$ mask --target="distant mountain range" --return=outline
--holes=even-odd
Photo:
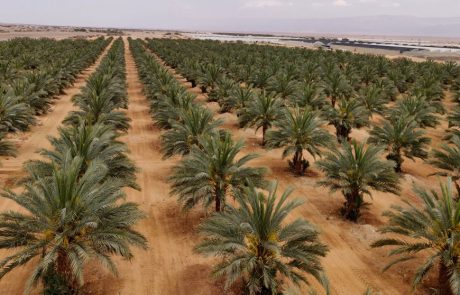
[[[218,23],[212,24],[215,29],[229,31],[248,31],[271,32],[275,33],[282,32],[322,34],[386,35],[399,36],[425,36],[448,37],[460,37],[460,17],[444,18],[428,18],[408,16],[367,16],[365,17],[351,17],[329,18],[307,19],[295,19],[297,20],[285,19],[272,20],[264,19],[251,19],[223,20]]]

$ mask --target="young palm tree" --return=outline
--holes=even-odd
[[[264,90],[262,93],[258,94],[254,100],[250,102],[240,117],[240,125],[246,127],[256,127],[256,131],[262,128],[262,145],[265,145],[265,139],[266,131],[272,126],[273,122],[281,117],[283,112],[283,102],[273,93],[266,93]]]
[[[402,117],[412,117],[413,120],[417,122],[419,128],[423,128],[430,127],[435,128],[439,123],[439,116],[436,115],[437,109],[431,104],[423,97],[410,96],[398,101],[396,105],[391,111],[389,116],[391,121],[395,121]]]
[[[226,110],[230,111],[235,109],[237,116],[240,116],[244,109],[245,109],[249,102],[253,100],[255,96],[254,90],[250,87],[243,87],[239,86],[231,90],[228,97],[224,98],[222,101],[221,107]]]
[[[131,187],[139,189],[136,183],[136,168],[134,163],[127,157],[128,149],[126,145],[118,140],[119,134],[114,131],[112,127],[103,124],[89,125],[83,122],[78,126],[69,126],[59,129],[59,137],[49,139],[54,150],[41,150],[41,155],[50,160],[49,162],[35,160],[27,163],[26,168],[32,166],[35,171],[40,170],[43,177],[52,175],[53,165],[64,165],[69,153],[73,157],[81,157],[83,161],[81,174],[85,172],[90,163],[95,161],[99,161],[106,165],[108,169],[108,177],[114,177],[122,179]]]
[[[458,182],[460,179],[460,138],[457,136],[452,136],[451,141],[452,145],[446,144],[441,144],[440,149],[433,149],[432,151],[431,158],[428,162],[438,168],[442,170],[442,171],[434,173],[433,175],[446,176],[450,176],[456,187],[458,197],[460,197],[460,186]]]
[[[218,212],[224,209],[227,197],[235,194],[244,187],[251,184],[257,187],[264,187],[266,183],[263,178],[266,173],[266,168],[253,168],[245,165],[258,156],[254,154],[249,154],[237,160],[236,158],[239,152],[243,149],[244,145],[242,141],[234,143],[229,134],[225,134],[222,136],[206,137],[199,141],[200,147],[196,146],[191,147],[190,154],[181,161],[178,165],[173,168],[172,175],[169,179],[172,187],[171,194],[176,195],[185,209],[194,207],[197,203],[202,202],[206,208],[215,202],[215,210]]]
[[[275,130],[267,131],[267,147],[272,148],[277,148],[284,147],[283,158],[284,158],[294,153],[293,160],[288,162],[291,167],[298,175],[303,175],[309,166],[309,162],[303,158],[303,150],[308,151],[313,157],[321,155],[320,147],[328,147],[332,142],[332,137],[327,131],[322,128],[323,123],[319,118],[318,114],[310,109],[303,110],[299,108],[295,108],[290,110],[285,109],[285,115],[274,123]]]
[[[183,89],[176,93],[172,93],[164,95],[160,95],[157,101],[152,101],[151,106],[153,113],[152,115],[155,122],[160,128],[165,129],[171,129],[173,122],[181,121],[181,112],[189,109],[193,107],[195,96]]]
[[[132,259],[131,246],[146,248],[147,240],[132,227],[143,217],[143,213],[138,209],[136,204],[120,202],[125,196],[122,189],[125,185],[124,181],[119,179],[106,180],[108,171],[105,165],[95,162],[91,163],[85,173],[81,174],[83,159],[79,157],[73,158],[69,154],[63,166],[54,166],[51,177],[37,178],[25,185],[24,191],[20,193],[9,191],[2,196],[10,199],[24,209],[20,212],[12,211],[0,213],[0,248],[14,251],[0,261],[0,278],[17,267],[33,261],[35,267],[27,284],[27,291],[49,270],[53,270],[65,279],[66,283],[74,290],[83,284],[83,268],[90,259],[98,260],[111,271],[116,274],[116,267],[111,256],[118,255],[126,259]]]
[[[13,94],[8,92],[4,93],[2,88],[0,86],[0,132],[20,131],[24,131],[28,129],[30,125],[34,125],[36,121],[32,109],[25,103],[20,101],[20,98],[13,96]]]
[[[223,72],[221,68],[217,65],[212,63],[208,63],[210,64],[206,64],[206,66],[202,66],[202,73],[200,77],[198,78],[198,82],[201,86],[200,87],[203,93],[206,93],[213,90],[217,85],[217,84],[222,77],[223,76]]]
[[[311,82],[307,83],[301,85],[293,96],[292,103],[290,104],[296,105],[300,107],[309,107],[316,110],[321,109],[327,104],[324,92],[322,88],[315,83]]]
[[[89,80],[87,85],[80,95],[75,96],[73,99],[75,103],[80,109],[79,111],[74,111],[65,119],[65,123],[78,124],[82,118],[91,124],[99,123],[109,125],[126,132],[129,127],[129,119],[123,112],[115,110],[117,109],[125,107],[124,87],[122,83],[120,83],[118,77],[113,73],[106,74],[96,75]]]
[[[230,96],[232,91],[237,85],[234,80],[226,77],[225,77],[221,79],[216,83],[216,87],[208,94],[208,101],[213,102],[218,102],[220,106],[220,113],[224,113],[229,111],[229,109],[225,108],[223,102]]]
[[[416,158],[425,159],[428,155],[426,149],[428,144],[431,142],[430,138],[424,136],[426,133],[422,130],[418,129],[418,123],[411,118],[406,118],[402,117],[394,121],[385,121],[382,127],[376,125],[370,132],[369,143],[384,145],[388,153],[387,159],[392,160],[396,162],[395,171],[397,172],[401,172],[403,160],[402,156],[412,159]]]
[[[17,150],[13,143],[12,142],[5,139],[5,135],[6,136],[4,133],[0,133],[0,156],[11,156],[15,157],[17,154]]]
[[[388,101],[384,95],[382,89],[375,85],[371,85],[363,88],[359,91],[357,95],[357,99],[368,111],[370,117],[374,113],[383,115],[387,109],[385,105]]]
[[[319,182],[320,185],[329,187],[331,191],[341,191],[346,200],[342,209],[342,213],[345,218],[356,222],[360,215],[360,210],[364,203],[364,195],[371,195],[371,189],[386,192],[397,194],[399,191],[399,180],[397,175],[394,171],[394,162],[380,159],[383,148],[376,146],[370,145],[366,148],[366,143],[358,143],[354,140],[351,144],[344,142],[341,149],[335,149],[323,159],[317,162],[318,167],[326,174],[325,179]]]
[[[452,191],[452,185],[450,180],[445,184],[441,184],[441,195],[434,190],[428,191],[416,186],[415,191],[423,206],[405,200],[407,207],[394,206],[392,210],[383,214],[389,218],[388,225],[379,230],[383,234],[389,233],[393,236],[373,242],[372,247],[395,247],[389,255],[399,257],[387,265],[386,270],[395,265],[416,258],[416,253],[426,253],[424,257],[425,261],[416,271],[413,281],[413,287],[417,287],[431,270],[438,264],[438,294],[451,295],[460,293],[460,270],[459,263],[460,253],[459,249],[460,241],[460,202],[454,198]]]
[[[343,99],[339,101],[339,104],[334,107],[328,106],[324,109],[324,114],[326,118],[330,123],[330,124],[335,126],[337,139],[340,142],[350,140],[349,135],[353,128],[359,128],[368,124],[369,120],[369,113],[365,107],[361,103],[355,99],[351,99],[347,100]]]
[[[200,231],[206,239],[197,246],[196,250],[202,254],[223,257],[223,261],[215,267],[214,274],[218,277],[225,277],[226,281],[225,285],[227,289],[240,279],[244,281],[244,294],[260,295],[279,294],[282,287],[281,276],[298,285],[302,282],[308,283],[307,274],[312,276],[328,290],[328,284],[319,258],[326,256],[328,250],[326,246],[319,241],[319,233],[317,229],[304,219],[297,219],[289,224],[285,220],[294,209],[302,204],[300,200],[287,201],[292,190],[287,190],[278,199],[276,195],[276,186],[274,186],[267,195],[251,187],[246,189],[236,197],[238,207],[231,207],[226,211],[220,214],[216,214],[204,222],[200,227]]]
[[[325,76],[324,83],[324,91],[329,99],[330,97],[332,107],[335,107],[336,101],[347,98],[351,94],[352,90],[351,87],[343,74],[339,70],[334,70],[329,74]]]
[[[283,72],[278,74],[271,77],[268,82],[267,90],[273,92],[277,93],[281,98],[285,100],[290,98],[296,92],[298,87],[298,83],[288,75]]]
[[[216,129],[224,122],[221,120],[214,120],[212,112],[200,106],[194,106],[187,110],[180,111],[180,121],[175,121],[171,123],[171,129],[167,130],[162,136],[162,151],[164,155],[164,158],[168,158],[174,155],[187,155],[190,151],[191,147],[198,144],[201,137],[216,134],[217,130]]]

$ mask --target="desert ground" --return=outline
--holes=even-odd
[[[86,276],[88,294],[118,294],[129,295],[152,294],[184,294],[211,295],[224,294],[222,283],[211,278],[213,259],[205,258],[193,252],[193,248],[199,240],[196,228],[205,215],[201,209],[183,213],[175,199],[169,196],[169,186],[166,180],[172,168],[179,158],[163,160],[160,151],[160,129],[154,126],[149,112],[149,108],[126,37],[142,37],[164,36],[164,33],[137,32],[126,32],[124,37],[129,103],[127,114],[132,121],[129,131],[123,138],[130,150],[130,157],[140,169],[137,177],[142,191],[128,190],[128,199],[140,204],[147,217],[138,225],[138,229],[148,238],[149,250],[135,250],[135,258],[131,261],[117,260],[120,276],[116,278],[101,269],[99,265],[88,267]],[[219,114],[217,103],[207,103],[204,95],[171,69],[177,79],[192,92],[197,93],[197,99],[215,112],[215,118],[221,118],[225,121],[224,128],[230,130],[235,137],[246,142],[245,153],[255,152],[261,155],[251,164],[270,168],[269,178],[279,180],[281,191],[290,186],[295,188],[293,196],[306,201],[290,218],[304,217],[321,228],[321,240],[331,248],[323,262],[332,287],[332,294],[348,295],[362,294],[368,287],[382,294],[413,294],[410,282],[416,263],[397,266],[385,273],[380,270],[390,261],[386,249],[371,249],[369,244],[378,238],[377,228],[386,222],[382,213],[392,205],[401,204],[403,199],[418,202],[411,190],[414,184],[435,188],[441,179],[428,176],[435,171],[421,160],[405,160],[401,196],[375,192],[372,199],[366,199],[372,204],[357,224],[347,222],[340,217],[339,210],[344,200],[340,193],[332,194],[325,188],[319,187],[315,183],[323,176],[314,166],[306,177],[296,177],[288,171],[286,160],[281,160],[281,150],[266,151],[260,147],[261,134],[253,129],[239,129],[236,116],[232,114]],[[108,49],[106,49],[96,62],[82,73],[75,83],[56,99],[51,112],[38,118],[40,123],[29,131],[11,136],[19,148],[17,158],[1,157],[0,182],[3,187],[11,187],[16,179],[23,175],[22,164],[27,160],[39,158],[37,149],[50,147],[47,136],[55,136],[62,121],[74,107],[70,99],[85,85],[85,81],[95,69]],[[15,270],[0,281],[1,294],[21,294],[31,268],[30,264]],[[71,37],[87,37],[99,35],[92,33],[39,31],[41,32],[1,32],[0,39],[6,39],[17,36],[66,38]],[[435,129],[429,129],[429,134],[433,141],[431,147],[438,147],[448,123],[443,123]],[[18,209],[16,205],[6,199],[0,199],[0,210]],[[353,131],[352,137],[361,140],[368,136],[368,129]],[[429,294],[428,289],[433,280],[428,280],[424,287],[414,294]],[[2,250],[0,256],[7,254]]]

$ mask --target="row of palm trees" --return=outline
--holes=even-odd
[[[0,249],[10,249],[9,254],[0,261],[0,278],[19,266],[33,263],[33,267],[25,288],[27,294],[39,281],[44,282],[44,294],[77,294],[84,283],[84,270],[87,263],[95,259],[104,267],[116,274],[117,270],[112,257],[119,256],[128,260],[133,258],[132,247],[147,248],[146,238],[132,227],[145,216],[135,203],[124,201],[126,187],[137,188],[134,163],[128,158],[126,145],[117,139],[126,130],[130,120],[119,109],[127,106],[124,46],[121,38],[115,41],[95,72],[91,75],[81,93],[73,98],[75,105],[81,109],[71,113],[59,130],[59,137],[50,138],[52,148],[40,152],[44,159],[26,162],[25,169],[28,175],[22,181],[22,189],[18,191],[7,191],[1,195],[11,200],[21,210],[11,210],[0,213]]]
[[[207,255],[224,256],[222,262],[215,267],[214,272],[218,277],[225,277],[226,288],[233,287],[240,279],[245,282],[244,290],[250,294],[274,294],[283,290],[282,276],[295,283],[308,282],[307,275],[311,275],[328,289],[328,284],[320,260],[328,251],[327,247],[319,241],[319,231],[306,220],[298,219],[290,223],[285,222],[286,217],[302,203],[298,200],[289,201],[290,190],[283,193],[279,200],[275,187],[264,179],[267,169],[248,166],[249,162],[258,155],[251,154],[240,157],[240,153],[244,146],[243,141],[234,142],[230,133],[218,128],[222,121],[212,119],[212,113],[194,101],[194,97],[143,47],[143,43],[138,40],[129,40],[145,89],[145,93],[150,99],[153,119],[164,131],[162,135],[162,149],[165,159],[174,155],[183,156],[182,160],[175,166],[169,179],[172,193],[186,210],[200,204],[206,208],[215,204],[215,214],[201,224],[200,231],[205,238],[196,248],[197,252]],[[235,201],[230,205],[229,197]]]
[[[156,40],[148,43],[167,63],[180,72],[194,85],[207,92],[210,99],[219,102],[222,111],[235,111],[240,120],[240,125],[263,129],[263,144],[269,148],[284,148],[283,157],[294,154],[290,165],[298,174],[304,173],[309,164],[303,157],[304,149],[314,156],[326,155],[316,163],[326,176],[318,183],[327,186],[333,191],[341,191],[346,200],[342,212],[345,217],[356,221],[364,204],[364,195],[371,194],[371,189],[399,194],[399,176],[394,172],[401,172],[403,157],[426,159],[429,155],[428,148],[429,140],[422,128],[437,126],[444,110],[442,103],[444,86],[448,88],[459,73],[458,65],[448,64],[439,66],[431,63],[416,66],[404,60],[395,62],[404,71],[411,67],[432,71],[436,69],[439,76],[430,84],[428,80],[407,79],[405,88],[410,88],[410,94],[401,97],[400,90],[388,90],[386,85],[391,74],[388,70],[383,71],[386,79],[378,80],[374,79],[364,80],[352,87],[347,94],[336,95],[326,86],[306,83],[302,90],[309,94],[303,97],[295,89],[286,97],[286,91],[269,91],[267,86],[259,89],[247,85],[248,80],[233,81],[233,64],[226,64],[226,54],[232,55],[231,47],[236,46],[243,56],[247,45],[194,41]],[[415,274],[414,287],[418,285],[435,264],[439,265],[439,289],[442,294],[454,294],[458,293],[458,228],[458,198],[449,185],[442,185],[442,196],[416,188],[417,194],[425,206],[421,209],[396,207],[386,214],[390,217],[390,224],[382,229],[383,233],[391,232],[402,236],[402,240],[390,238],[377,241],[373,246],[396,246],[391,255],[401,255],[392,265],[413,258],[412,254],[425,250],[436,252]],[[202,161],[206,158],[218,159],[219,150],[206,148],[207,144],[200,142],[192,149],[205,152],[190,153],[173,172],[172,181],[173,193],[179,195],[189,208],[202,199],[207,206],[215,197],[211,194],[217,191],[206,185],[207,176],[215,171]],[[458,181],[459,147],[454,128],[451,142],[432,152],[429,162],[444,171],[439,174],[452,176]],[[221,234],[206,231],[211,237],[210,253],[230,257],[240,248],[230,242],[229,236],[237,237],[238,233],[231,231],[223,232],[224,221],[228,227],[232,222],[216,214],[210,227]],[[353,128],[368,125],[374,115],[383,116],[370,132],[370,138],[367,143],[350,142],[349,134]],[[229,258],[217,268],[218,274],[224,274],[234,282],[238,277],[231,270],[238,269]],[[322,127],[324,118],[335,126],[340,148],[335,148],[331,137]],[[282,65],[278,64],[279,59],[290,59],[281,48],[274,62],[295,78],[295,64]],[[198,64],[203,71],[195,76],[189,72],[190,63]],[[334,81],[330,84],[350,83],[343,75],[340,82]],[[258,53],[262,55],[279,50],[275,48]],[[381,159],[381,155],[386,149],[387,159]],[[357,56],[368,62],[371,57]],[[280,78],[268,75],[272,82]],[[323,147],[331,147],[330,152],[324,152]],[[289,84],[290,79],[279,82]],[[314,74],[308,79],[317,79]],[[241,195],[240,190],[232,195]],[[454,113],[448,117],[453,121]],[[355,61],[356,56],[352,56],[350,60]],[[260,51],[267,49],[262,45]],[[327,71],[328,63],[323,70]]]
[[[51,105],[53,98],[74,82],[78,74],[95,61],[105,47],[110,43],[111,39],[99,38],[95,40],[64,40],[58,41],[50,39],[42,39],[38,40],[25,38],[20,38],[0,43],[0,155],[15,155],[15,147],[4,138],[8,132],[27,131],[31,125],[36,123],[36,116],[47,112]]]

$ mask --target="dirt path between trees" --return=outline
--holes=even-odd
[[[77,78],[72,86],[64,90],[64,94],[58,96],[54,102],[51,110],[47,114],[37,118],[39,123],[28,131],[21,134],[13,134],[12,139],[18,146],[18,155],[16,158],[10,157],[0,157],[0,182],[3,188],[12,184],[20,177],[24,175],[23,168],[23,163],[32,159],[39,159],[41,155],[37,154],[37,150],[51,147],[47,136],[56,136],[58,133],[58,128],[69,112],[75,109],[71,99],[75,95],[79,93],[82,87],[84,87],[88,78],[97,68],[103,58],[111,46],[110,43],[98,58],[95,63],[83,71]],[[24,287],[33,267],[30,264],[25,267],[18,268],[13,271],[0,280],[0,293],[10,295],[22,294]],[[16,204],[9,200],[0,197],[0,211],[13,210],[19,208]],[[0,250],[0,258],[5,257],[8,251]],[[36,290],[34,293],[39,294]]]
[[[148,100],[142,92],[143,87],[140,81],[133,57],[129,49],[128,42],[125,38],[125,52],[129,102],[127,114],[132,120],[128,133],[123,139],[127,144],[130,150],[130,158],[134,160],[140,170],[138,174],[138,181],[142,191],[128,190],[128,200],[138,203],[147,216],[137,228],[148,238],[149,247],[147,251],[141,250],[135,251],[134,258],[131,262],[119,261],[117,265],[120,273],[119,279],[100,272],[100,268],[92,273],[90,282],[92,294],[173,295],[223,294],[209,276],[212,263],[193,253],[192,249],[198,240],[195,232],[195,228],[203,217],[200,211],[193,211],[186,215],[182,212],[174,199],[169,197],[169,186],[166,182],[171,168],[178,160],[163,160],[160,151],[160,130],[154,126],[149,110]]]

